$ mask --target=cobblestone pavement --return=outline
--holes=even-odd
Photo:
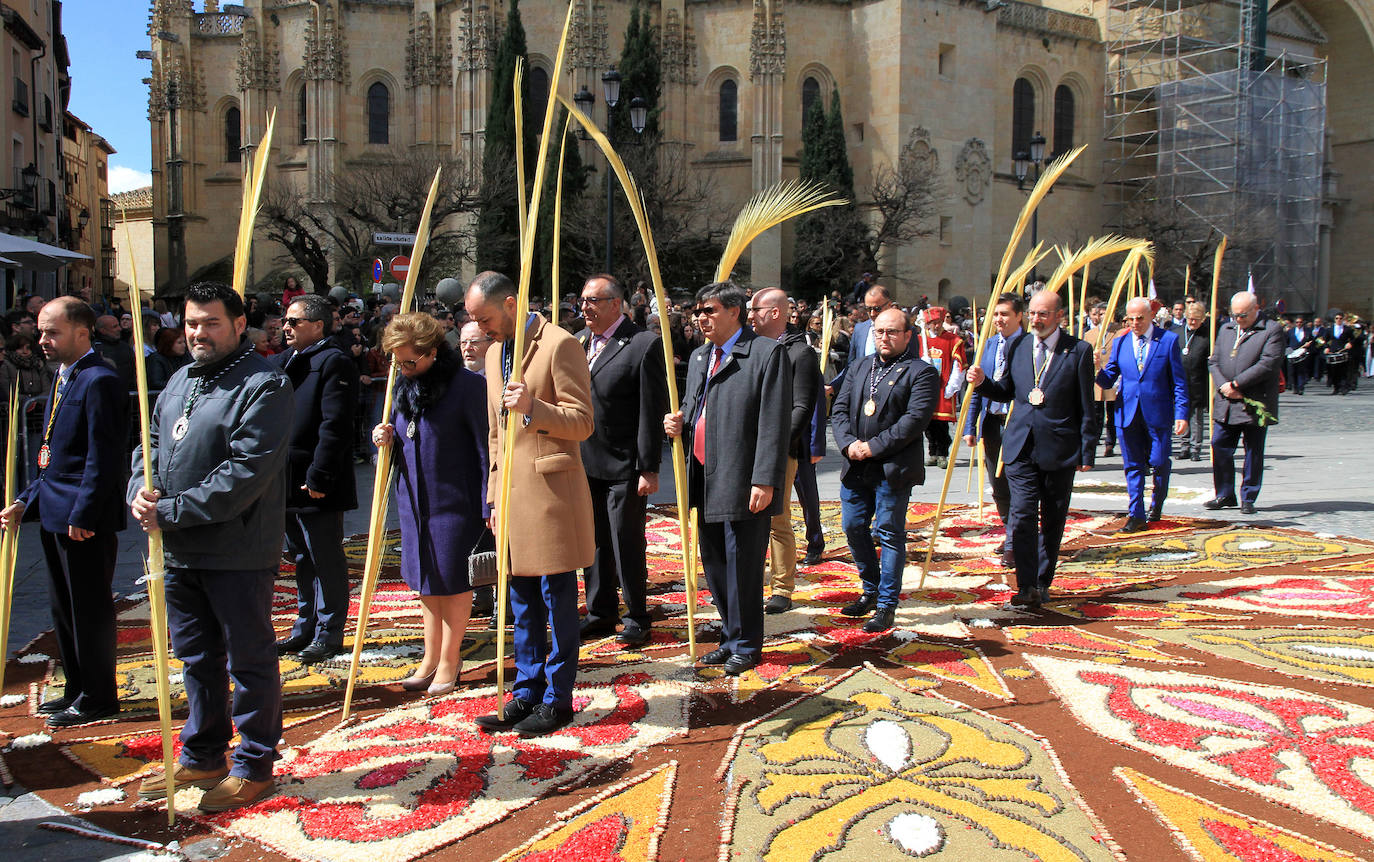
[[[1309,386],[1305,396],[1282,395],[1278,425],[1268,434],[1264,483],[1255,516],[1241,516],[1236,509],[1223,511],[1221,518],[1374,539],[1374,495],[1366,479],[1374,460],[1374,380],[1365,379],[1363,387],[1347,397],[1330,396],[1326,387]],[[10,848],[16,862],[121,860],[129,856],[129,848],[40,829],[40,821],[83,822],[13,786],[0,795],[0,845]],[[36,526],[27,523],[22,530],[8,650],[12,654],[50,627],[45,569]],[[1126,502],[1120,456],[1099,459],[1097,469],[1080,475],[1073,503],[1077,508],[1124,512]],[[1205,462],[1175,462],[1167,511],[1185,515],[1203,515],[1202,502],[1213,496],[1209,464]],[[137,529],[122,533],[114,588],[122,596],[136,591],[146,544]],[[819,465],[818,482],[823,499],[838,498],[839,466],[832,439],[828,457]],[[968,492],[967,455],[962,453],[951,477],[950,502],[977,502],[977,484]],[[945,471],[930,467],[925,485],[913,494],[913,501],[936,501]],[[367,510],[363,508],[345,518],[349,534],[366,531]],[[672,502],[671,470],[665,459],[663,488],[653,502]],[[203,847],[187,848],[188,854],[211,859],[223,848],[207,841]],[[372,467],[358,467],[358,487],[365,493],[372,485]],[[395,527],[394,507],[388,524]]]

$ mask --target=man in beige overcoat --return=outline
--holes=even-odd
[[[517,678],[503,713],[479,716],[476,724],[487,730],[515,730],[525,737],[551,733],[570,723],[579,648],[577,570],[593,563],[595,549],[591,498],[578,444],[593,432],[589,369],[581,345],[569,334],[533,313],[526,319],[521,383],[512,376],[517,307],[516,287],[507,276],[490,271],[479,274],[469,286],[464,303],[472,320],[496,343],[485,355],[491,460],[488,493],[494,520],[510,517],[511,593]],[[511,461],[511,512],[499,509],[503,449],[508,415],[515,415],[516,432]]]

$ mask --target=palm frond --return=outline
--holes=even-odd
[[[400,312],[405,313],[413,310],[415,287],[419,277],[420,267],[431,233],[431,225],[432,211],[436,201],[443,168],[442,163],[435,172],[422,213],[411,255],[411,259],[401,297]]]
[[[760,234],[790,219],[821,208],[847,204],[848,200],[834,195],[822,185],[810,182],[787,181],[763,190],[752,197],[741,210],[735,221],[716,272],[716,282],[728,279],[742,253]]]
[[[1086,149],[1086,145],[1081,145],[1054,161],[1036,183],[1022,209],[1011,233],[999,267],[996,293],[1002,293],[1008,281],[1008,274],[1013,256],[1031,222],[1032,216],[1036,209],[1055,183],[1062,175],[1073,161]]]
[[[248,270],[251,260],[250,254],[255,224],[271,149],[276,113],[274,108],[269,114],[265,132],[259,143],[253,159],[244,176],[240,219],[233,266],[232,287],[242,298],[246,292]]]
[[[1108,235],[1103,237],[1091,239],[1088,243],[1068,258],[1060,263],[1046,284],[1046,289],[1057,293],[1070,275],[1089,262],[1115,254],[1128,252],[1137,247],[1148,242],[1144,240],[1113,235]]]

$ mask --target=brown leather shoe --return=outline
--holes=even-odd
[[[200,810],[207,812],[218,812],[240,808],[275,794],[275,780],[253,781],[238,776],[228,775],[212,789],[206,792],[199,803]]]
[[[192,786],[207,790],[219,784],[229,772],[227,764],[217,769],[209,770],[194,769],[180,762],[176,762],[173,775],[175,787]],[[160,800],[165,798],[167,792],[165,772],[160,771],[145,778],[138,791],[139,798],[143,800]]]

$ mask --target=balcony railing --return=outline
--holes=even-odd
[[[29,88],[27,82],[17,76],[14,80],[14,94],[12,104],[12,108],[14,112],[26,117],[29,115]]]

